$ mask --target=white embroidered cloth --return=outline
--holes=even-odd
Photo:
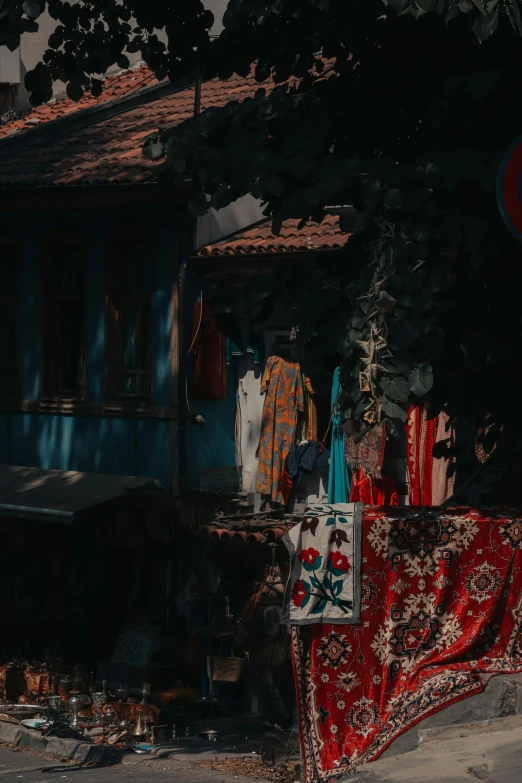
[[[286,593],[283,621],[290,625],[307,625],[315,623],[350,624],[360,624],[361,608],[361,539],[363,503],[310,505],[306,510],[302,522],[291,530],[283,539],[293,561]]]

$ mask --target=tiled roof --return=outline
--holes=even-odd
[[[35,109],[19,120],[0,128],[0,186],[80,185],[118,183],[141,183],[153,180],[158,163],[152,163],[142,156],[142,146],[145,138],[161,127],[165,129],[176,125],[192,116],[194,108],[194,87],[170,93],[166,84],[158,85],[152,73],[145,66],[108,78],[102,95],[97,99],[90,95],[76,103],[65,97]],[[223,105],[230,100],[241,100],[254,95],[260,86],[252,75],[246,78],[235,76],[226,81],[214,80],[204,83],[201,90],[201,109]],[[157,84],[158,98],[154,99],[154,92],[145,100],[126,107],[125,102],[139,90]],[[45,124],[56,121],[56,134],[44,143],[36,144],[39,129]],[[16,147],[10,145],[3,150],[2,139],[8,138],[13,134],[17,134]],[[64,121],[68,115],[74,124],[70,126]],[[99,108],[100,117],[95,116]]]
[[[21,118],[0,127],[0,139],[10,136],[21,131],[37,127],[44,123],[75,113],[79,116],[79,112],[131,94],[137,90],[157,84],[157,81],[152,73],[145,66],[118,73],[107,78],[101,95],[97,98],[90,93],[86,93],[80,101],[76,102],[65,96],[60,96],[43,105],[29,111]]]
[[[289,220],[283,226],[279,235],[275,237],[272,232],[271,221],[266,221],[213,244],[207,245],[199,250],[199,255],[208,256],[241,255],[276,253],[301,252],[317,250],[330,250],[343,247],[350,235],[340,230],[339,217],[332,215],[327,215],[321,224],[310,223],[299,231],[298,227],[300,220]]]

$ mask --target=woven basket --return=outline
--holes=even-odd
[[[207,657],[207,672],[209,677],[215,682],[229,682],[234,683],[239,682],[246,668],[247,658],[227,657],[218,656],[213,658],[212,662],[213,666],[213,672],[211,672],[211,660]]]

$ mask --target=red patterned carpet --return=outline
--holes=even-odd
[[[362,622],[360,626],[321,624],[293,628],[292,651],[300,715],[301,738],[307,783],[321,783],[346,773],[361,764],[375,760],[398,735],[446,706],[483,690],[488,679],[495,674],[522,672],[522,519],[516,509],[441,509],[411,508],[366,509],[363,519]]]

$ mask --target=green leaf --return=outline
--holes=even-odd
[[[351,321],[351,327],[356,330],[360,330],[366,325],[367,321],[365,314],[361,313],[357,313],[352,316]]]
[[[317,602],[311,611],[311,614],[319,614],[323,612],[327,604],[327,600],[323,598],[322,598],[317,601]]]
[[[408,402],[410,391],[408,383],[402,376],[392,376],[394,377],[383,376],[380,380],[381,387],[388,398],[393,401]]]
[[[391,346],[395,349],[408,348],[415,340],[417,336],[417,331],[414,325],[408,320],[400,329],[397,325],[391,330],[389,340]]]
[[[392,312],[394,308],[396,300],[386,291],[381,291],[379,297],[375,303],[376,307],[384,312]]]
[[[324,586],[326,590],[332,590],[332,583],[330,578],[331,577],[325,576],[323,582],[324,582]],[[329,558],[329,563],[331,563],[330,559]]]
[[[188,208],[191,215],[196,218],[205,215],[208,210],[209,204],[204,194],[200,193],[190,202]]]
[[[26,0],[23,4],[22,8],[24,13],[29,17],[33,19],[38,18],[41,12],[41,8],[39,3],[32,0]]]
[[[312,576],[311,578],[310,576],[310,582],[313,588],[320,589],[321,586],[319,581],[316,577]]]
[[[411,392],[418,397],[423,397],[432,389],[434,380],[433,371],[431,365],[427,363],[423,363],[411,371],[408,377],[408,381]]]
[[[82,87],[78,84],[74,82],[68,82],[66,89],[67,94],[70,99],[76,102],[82,99],[84,93]]]
[[[263,191],[271,195],[281,195],[284,191],[285,187],[283,181],[278,177],[274,175],[266,176],[261,179],[259,183],[263,189]]]
[[[333,583],[332,590],[333,595],[335,596],[339,596],[342,592],[344,584],[344,580],[341,579]]]
[[[401,190],[394,188],[387,193],[384,198],[384,203],[387,208],[391,209],[400,207],[404,202],[404,195]]]
[[[404,13],[409,7],[411,3],[411,0],[388,0],[388,4],[393,8],[398,15]]]
[[[399,405],[391,401],[384,396],[381,400],[381,408],[384,414],[389,417],[393,419],[397,419],[401,421],[406,422],[407,418],[407,412]]]
[[[402,374],[408,370],[409,370],[411,365],[404,359],[399,356],[395,356],[391,359],[381,361],[382,365],[388,372]]]
[[[143,152],[144,156],[150,160],[157,160],[165,155],[165,146],[162,141],[157,138],[152,138],[147,140],[143,146]]]

